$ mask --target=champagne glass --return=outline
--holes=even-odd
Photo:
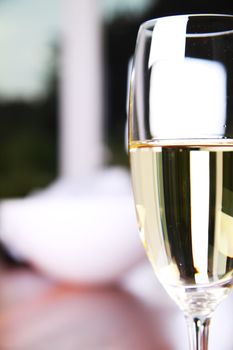
[[[140,236],[152,266],[159,280],[184,313],[188,326],[190,338],[190,350],[207,350],[209,326],[212,315],[217,306],[229,293],[232,286],[233,276],[233,15],[205,15],[184,15],[172,16],[151,20],[141,25],[138,35],[131,78],[129,102],[129,147],[133,189]]]

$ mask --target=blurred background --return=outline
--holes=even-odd
[[[231,0],[214,1],[200,0],[183,1],[159,0],[44,0],[0,0],[0,214],[0,238],[14,256],[31,261],[51,273],[79,281],[95,281],[102,281],[114,279],[143,259],[144,253],[139,245],[130,183],[128,159],[126,148],[126,109],[127,81],[129,62],[133,54],[139,25],[144,21],[159,16],[187,13],[233,13],[233,4]]]
[[[0,7],[0,169],[0,198],[19,197],[24,196],[38,188],[44,188],[61,174],[72,175],[78,174],[82,166],[89,168],[104,164],[129,166],[124,146],[124,132],[126,117],[126,95],[128,62],[133,53],[139,24],[144,20],[163,15],[182,13],[204,12],[233,13],[233,3],[229,0],[216,1],[126,0],[66,0],[40,0],[0,0]],[[90,159],[90,164],[82,164],[82,156],[91,158],[90,149],[95,149],[97,160]],[[85,134],[85,146],[82,140],[77,140],[82,126]],[[83,101],[76,107],[75,99]],[[90,125],[85,126],[87,119]],[[74,119],[75,113],[77,117],[76,123]],[[88,96],[81,96],[86,92]],[[96,125],[96,118],[100,126]],[[92,134],[99,134],[93,138]],[[66,122],[72,125],[67,127]],[[66,152],[74,154],[69,156]]]

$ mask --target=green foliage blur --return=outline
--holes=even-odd
[[[52,82],[48,96],[42,100],[26,102],[21,100],[16,101],[0,102],[0,199],[5,198],[24,196],[32,191],[39,189],[47,185],[56,177],[57,171],[57,89],[57,81]]]

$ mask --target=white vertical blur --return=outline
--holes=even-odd
[[[85,174],[90,173],[100,166],[104,161],[103,132],[102,91],[102,47],[101,21],[99,7],[99,2],[94,0],[62,0],[62,8],[63,18],[62,29],[61,72],[60,121],[60,161],[60,170],[61,176],[68,178],[76,178]]]
[[[199,152],[194,150],[190,155],[190,164],[191,186],[191,217],[192,239],[192,249],[194,266],[197,270],[195,277],[196,283],[208,283],[208,238],[209,216],[209,153],[204,151]]]

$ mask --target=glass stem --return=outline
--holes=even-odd
[[[188,316],[190,317],[186,317],[187,325],[188,325],[189,335],[190,350],[208,350],[208,339],[209,333],[210,317],[192,317]]]

